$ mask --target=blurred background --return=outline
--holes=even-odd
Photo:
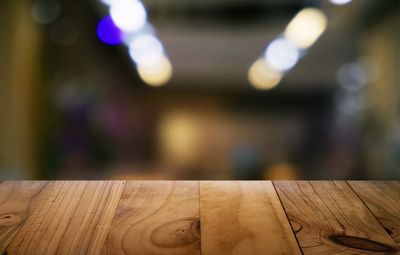
[[[396,0],[165,0],[23,0],[19,1],[5,0],[0,9],[0,179],[344,179],[400,179],[400,1]]]

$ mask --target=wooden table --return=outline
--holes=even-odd
[[[200,181],[80,181],[52,182],[6,181],[0,183],[0,254],[158,254],[188,255],[195,254],[214,255],[237,254],[244,255],[263,254],[400,254],[400,182],[316,181]]]

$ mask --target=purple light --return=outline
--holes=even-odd
[[[102,19],[101,19],[97,26],[97,35],[98,37],[103,43],[111,45],[115,45],[120,44],[123,40],[123,32],[115,25],[110,16],[106,16]]]

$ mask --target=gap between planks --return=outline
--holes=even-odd
[[[201,181],[200,186],[201,230],[201,248],[203,255],[210,255],[247,254],[251,255],[266,254],[301,254],[299,247],[281,204],[274,188],[270,181]]]
[[[304,254],[393,254],[398,252],[395,241],[388,234],[374,215],[346,182],[342,181],[275,181],[274,185],[280,198]]]
[[[348,184],[362,201],[363,201],[365,205],[381,224],[387,232],[396,242],[398,250],[400,250],[400,181],[347,181]]]
[[[102,254],[123,254],[176,255],[201,254],[205,255],[244,254],[248,255],[271,254],[301,254],[301,252],[282,206],[271,182],[223,181],[214,182],[210,181],[163,181],[159,182],[143,181],[134,181],[126,184],[118,206],[106,241],[102,250]]]

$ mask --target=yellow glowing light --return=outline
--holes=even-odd
[[[201,131],[198,124],[191,114],[185,112],[168,112],[161,121],[159,130],[160,146],[160,151],[165,159],[168,161],[180,164],[186,164],[192,162],[196,158],[199,141],[199,132]]]
[[[163,85],[169,81],[172,75],[172,67],[167,57],[163,56],[158,62],[150,65],[138,65],[138,67],[137,67],[139,75],[144,82],[151,86],[157,87]]]
[[[263,58],[259,58],[250,68],[248,74],[248,79],[252,86],[257,89],[262,90],[272,89],[274,87],[278,85],[282,78],[282,73],[276,71],[270,68]]]
[[[323,12],[318,9],[314,8],[305,8],[298,13],[291,21],[288,25],[284,33],[285,37],[295,45],[300,48],[306,48],[311,46],[321,35],[325,31],[327,24],[327,20],[326,16]]]
[[[266,170],[265,177],[265,179],[272,180],[293,180],[298,179],[298,171],[295,167],[288,163],[277,163],[279,164],[275,164]]]

